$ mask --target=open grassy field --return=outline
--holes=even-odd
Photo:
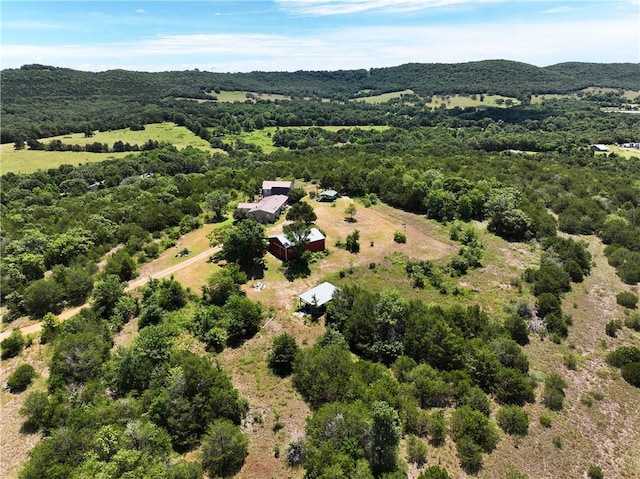
[[[146,124],[145,130],[137,131],[125,129],[101,132],[95,132],[93,137],[88,138],[82,133],[77,133],[49,138],[39,139],[44,144],[56,139],[71,145],[84,145],[96,142],[105,143],[111,147],[118,140],[126,143],[142,145],[149,140],[165,142],[170,143],[180,149],[190,146],[206,150],[211,150],[211,144],[195,135],[185,127],[177,126],[172,123]],[[121,158],[131,153],[127,152],[119,153],[63,152],[40,151],[25,149],[16,151],[13,144],[2,144],[0,148],[0,173],[4,174],[9,172],[20,173],[30,173],[41,169],[56,168],[63,164],[77,165],[89,162],[97,162],[112,158]]]
[[[433,96],[432,101],[424,105],[431,108],[438,108],[445,104],[445,108],[449,109],[457,107],[462,108],[473,107],[477,108],[490,107],[507,107],[506,103],[509,99],[514,106],[520,103],[517,99],[499,95],[483,95],[483,100],[479,99],[482,95],[478,94],[475,99],[471,96],[458,95],[440,96],[437,95]]]
[[[461,108],[472,107],[480,108],[487,107],[506,107],[505,103],[510,100],[514,106],[520,104],[517,99],[499,95],[483,95],[483,101],[480,100],[480,93],[474,97],[466,95],[456,95],[442,96],[434,95],[430,102],[424,103],[427,108],[436,108],[440,107],[444,104],[444,108],[451,109],[457,107]],[[413,90],[403,90],[405,91],[392,92],[374,96],[355,99],[354,101],[362,101],[366,103],[383,103],[393,99],[400,98],[405,94],[413,94]]]
[[[380,103],[384,103],[392,99],[401,98],[405,94],[411,94],[415,93],[411,90],[404,90],[402,91],[385,93],[380,95],[369,96],[355,99],[352,101],[361,101],[365,103],[375,104]]]
[[[285,100],[291,98],[287,96],[278,94],[271,94],[243,91],[229,91],[221,90],[220,93],[211,93],[211,95],[216,97],[219,102],[231,103],[238,102],[244,102],[248,100],[254,101],[259,100]]]
[[[238,134],[233,134],[225,135],[224,140],[234,142],[239,140],[245,143],[254,145],[260,147],[264,153],[269,153],[277,149],[273,144],[272,137],[278,127],[267,127],[261,130],[256,130],[249,132],[242,132]],[[337,131],[346,128],[355,128],[357,127],[337,126],[324,126],[320,128],[330,131]],[[358,128],[365,130],[382,130],[390,128],[386,126],[359,126]],[[279,127],[282,129],[307,129],[310,127]]]

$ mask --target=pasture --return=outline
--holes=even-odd
[[[39,141],[46,144],[53,140],[61,140],[64,144],[75,145],[84,145],[94,143],[106,143],[111,148],[116,141],[141,145],[150,140],[169,143],[180,149],[190,146],[212,151],[210,144],[195,135],[185,127],[177,126],[172,123],[146,124],[145,130],[137,131],[126,129],[100,132],[96,131],[92,137],[87,137],[82,133],[71,134],[41,139]],[[0,145],[0,173],[31,173],[41,169],[56,168],[63,164],[70,164],[74,166],[90,162],[98,162],[113,158],[123,158],[132,152],[110,153],[70,152],[31,150],[27,148],[21,150],[14,150],[14,143]]]

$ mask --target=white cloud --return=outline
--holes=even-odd
[[[561,7],[550,8],[552,9],[545,10],[541,13],[550,14],[557,14],[568,13],[576,10],[575,8],[567,6],[559,6]]]
[[[137,9],[135,12],[138,14],[143,14],[147,12],[143,9]]]
[[[294,14],[303,15],[322,16],[344,14],[351,14],[374,10],[386,12],[407,12],[450,5],[466,3],[485,3],[492,0],[274,0],[281,8]]]
[[[542,66],[565,61],[612,62],[637,62],[640,57],[640,48],[636,23],[597,19],[583,21],[574,20],[560,22],[473,24],[449,26],[409,27],[353,27],[333,30],[325,34],[300,37],[287,35],[247,34],[218,34],[162,35],[137,42],[85,45],[51,45],[40,47],[24,45],[3,45],[2,67],[16,67],[26,63],[40,63],[92,70],[123,68],[135,70],[156,71],[196,68],[213,71],[255,71],[335,70],[392,66],[410,62],[451,63],[497,58],[516,60]]]

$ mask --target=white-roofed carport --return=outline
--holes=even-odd
[[[308,305],[314,308],[319,308],[325,305],[332,300],[335,291],[337,287],[328,282],[325,282],[299,295],[299,298],[301,305]]]

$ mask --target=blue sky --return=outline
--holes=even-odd
[[[269,0],[163,1],[55,1],[1,0],[1,68],[15,68],[24,64],[37,63],[93,71],[121,68],[144,71],[186,70],[195,69],[224,72],[255,71],[333,70],[393,66],[409,62],[434,63],[451,63],[500,58],[526,62],[540,66],[569,61],[602,62],[640,62],[640,0]]]

